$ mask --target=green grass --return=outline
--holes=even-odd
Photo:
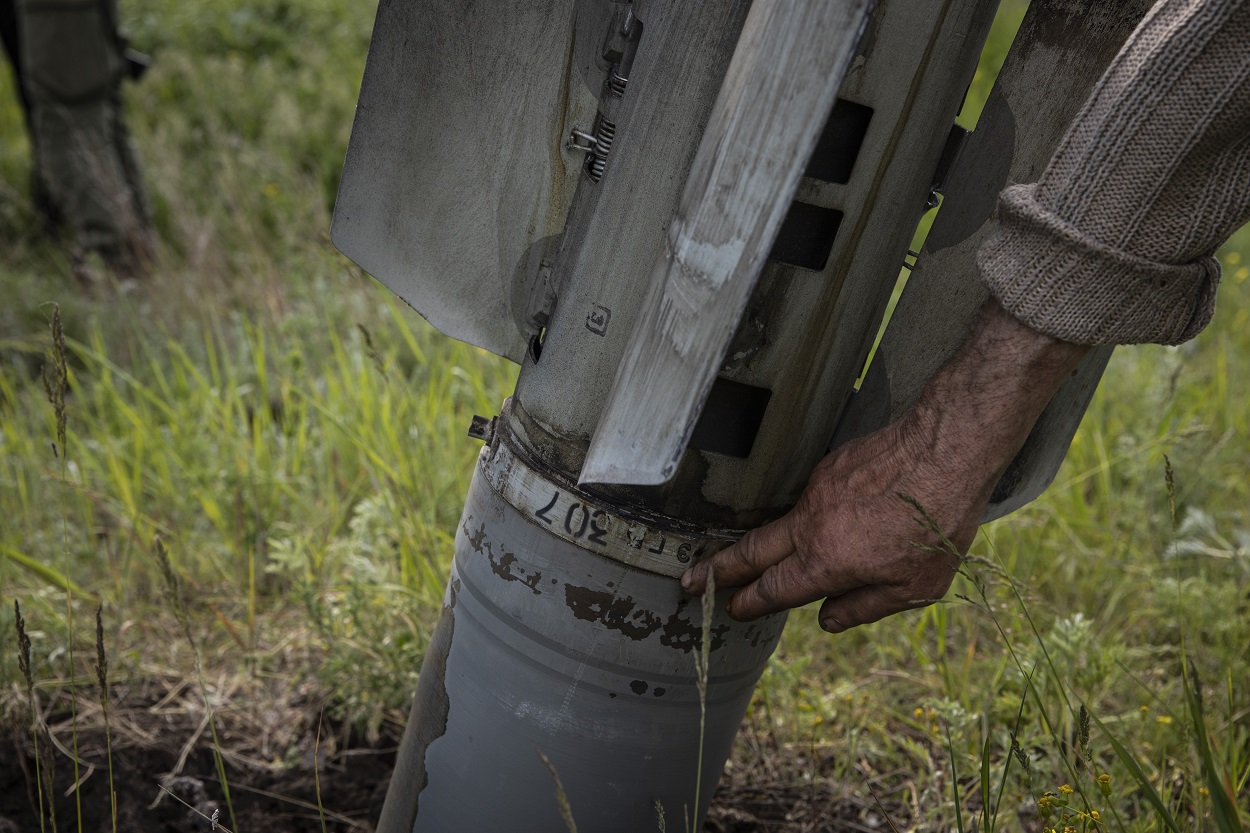
[[[27,205],[28,150],[7,75],[0,82],[0,284],[0,704],[14,720],[27,720],[12,601],[22,601],[36,687],[91,684],[91,612],[103,600],[110,680],[172,669],[193,678],[196,662],[248,676],[290,672],[289,655],[330,692],[332,713],[371,729],[402,717],[440,603],[454,528],[478,445],[464,436],[472,413],[494,414],[516,379],[511,365],[440,335],[331,249],[329,216],[371,25],[372,6],[339,0],[252,0],[213,4],[134,0],[123,7],[137,46],[156,53],[149,78],[127,91],[130,119],[153,196],[165,257],[148,285],[79,288],[57,246],[41,238]],[[748,724],[766,735],[781,777],[819,781],[856,797],[873,793],[919,828],[1038,829],[1038,799],[1068,783],[1073,827],[1135,830],[1216,829],[1230,802],[1250,809],[1250,326],[1250,233],[1242,233],[1224,250],[1225,276],[1216,323],[1190,346],[1120,349],[1055,484],[1037,503],[985,529],[948,602],[831,639],[818,629],[813,610],[796,612],[756,696]],[[58,426],[38,374],[48,359],[51,303],[59,304],[67,338],[66,465],[51,454]],[[164,595],[157,539],[166,542],[196,639],[187,640]],[[1163,469],[1166,452],[1176,472],[1171,496]],[[1095,719],[1083,743],[1081,703]],[[744,744],[738,767],[755,754]],[[1110,797],[1096,782],[1110,775]]]

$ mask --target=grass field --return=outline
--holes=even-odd
[[[495,413],[516,378],[511,364],[441,336],[331,248],[329,219],[374,9],[344,0],[231,0],[214,4],[129,0],[122,10],[136,45],[157,57],[147,79],[127,91],[130,119],[153,198],[164,257],[150,282],[80,286],[59,246],[42,238],[28,205],[29,153],[9,75],[0,78],[0,529],[0,718],[29,746],[32,705],[65,748],[77,743],[69,708],[95,728],[105,719],[97,684],[96,609],[99,604],[118,750],[141,747],[145,730],[196,759],[215,747],[228,783],[245,784],[261,771],[280,792],[282,772],[332,775],[353,743],[382,746],[402,722],[439,601],[476,444],[464,435],[472,413]],[[948,602],[833,638],[819,631],[812,609],[796,612],[755,698],[713,815],[716,830],[835,830],[900,829],[1233,830],[1232,802],[1250,812],[1250,232],[1241,232],[1221,254],[1226,270],[1216,323],[1189,346],[1120,349],[1052,489],[1025,510],[985,528]],[[39,371],[56,365],[50,321],[63,323],[66,383],[63,444]],[[14,601],[25,616],[33,691],[20,667]],[[80,769],[106,764],[99,736],[84,729]],[[983,96],[1005,43],[998,40],[976,88]],[[66,752],[45,750],[63,779],[76,766]],[[58,816],[60,829],[73,829],[78,810]]]

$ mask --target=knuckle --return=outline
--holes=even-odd
[[[728,550],[728,555],[732,557],[732,561],[743,570],[751,569],[757,557],[758,546],[756,542],[756,535],[748,534]]]
[[[761,576],[754,585],[753,594],[755,600],[765,606],[771,606],[775,604],[778,598],[778,588],[776,585],[776,575],[774,571],[770,571]]]

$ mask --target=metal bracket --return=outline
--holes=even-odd
[[[530,521],[557,537],[595,554],[653,573],[676,578],[687,568],[738,540],[745,531],[704,527],[666,516],[624,507],[581,490],[530,456],[505,426],[480,455],[480,472],[498,495]]]
[[[493,417],[489,418],[478,415],[474,415],[467,433],[471,437],[482,441],[488,445],[492,443],[494,438],[498,417]]]

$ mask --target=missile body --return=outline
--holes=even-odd
[[[507,438],[501,436],[483,449],[456,537],[455,559],[441,616],[422,667],[418,689],[379,831],[562,831],[561,792],[580,831],[657,831],[661,812],[672,830],[703,816],[758,678],[782,630],[784,614],[747,624],[733,622],[719,610],[710,625],[710,657],[705,698],[701,698],[696,672],[702,633],[700,600],[685,597],[674,579],[627,563],[662,547],[677,565],[676,550],[694,540],[680,529],[662,529],[614,511],[527,468]],[[594,537],[597,555],[569,541]]]
[[[1002,185],[1035,179],[1079,106],[1150,0],[1095,4],[1034,0],[974,134],[954,126],[998,0],[882,1],[852,20],[857,39],[810,160],[782,199],[790,200],[762,267],[737,274],[738,306],[722,307],[717,275],[669,267],[675,240],[689,252],[715,239],[684,234],[717,227],[716,187],[703,187],[698,224],[685,224],[683,189],[693,182],[734,184],[717,165],[739,111],[753,106],[730,62],[764,41],[750,21],[803,1],[557,0],[509,8],[470,2],[425,3],[381,2],[335,212],[333,242],[445,332],[521,363],[518,387],[498,418],[474,431],[485,442],[456,535],[454,561],[441,617],[428,649],[379,829],[383,833],[463,833],[566,830],[565,809],[581,833],[699,828],[740,721],[782,628],[783,614],[744,624],[728,620],[718,597],[709,629],[706,686],[695,671],[705,633],[700,602],[682,595],[677,579],[684,569],[793,505],[826,449],[896,419],[914,403],[927,377],[959,346],[985,298],[974,257]],[[1092,356],[1054,400],[994,495],[991,518],[1029,501],[1052,479],[1105,363],[1106,351]],[[607,422],[624,438],[600,471],[630,471],[625,453],[655,433],[669,449],[662,485],[578,485],[596,430]],[[690,382],[681,408],[658,409],[621,381],[626,356],[663,383],[666,367]],[[724,320],[716,331],[725,344],[686,366],[656,342],[634,343],[659,331],[683,358],[705,332],[700,298]],[[914,270],[870,368],[863,369],[903,265]],[[922,257],[904,262],[919,217],[939,201],[945,199]],[[728,234],[726,251],[748,240]],[[836,0],[849,15],[858,0]]]

